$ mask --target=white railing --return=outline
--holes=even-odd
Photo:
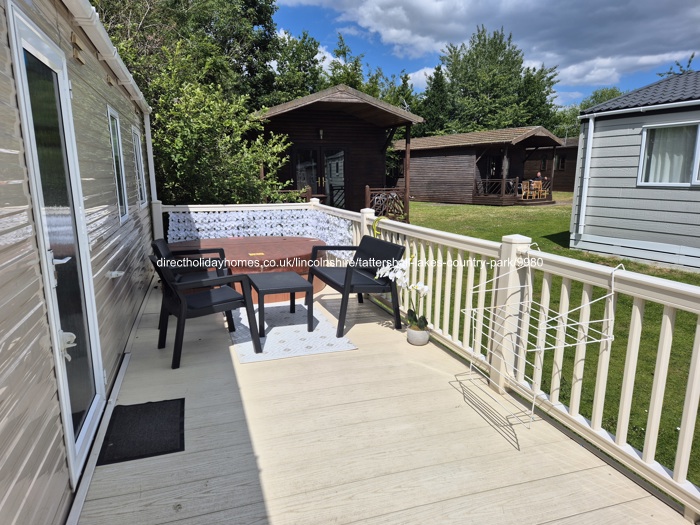
[[[405,313],[410,300],[431,322],[431,337],[489,373],[496,396],[509,389],[534,402],[543,411],[682,504],[686,516],[693,521],[700,515],[700,490],[687,479],[691,460],[697,466],[700,450],[693,451],[700,391],[700,288],[532,250],[528,237],[507,236],[500,242],[491,242],[387,220],[375,220],[373,210],[354,213],[315,203],[224,207],[226,211],[283,210],[310,210],[322,213],[333,220],[346,220],[353,245],[366,233],[406,246],[411,282],[423,281],[430,287],[430,293],[421,299],[404,290],[400,302]],[[537,366],[522,358],[525,351],[535,350]],[[222,207],[186,207],[193,211],[222,211]],[[183,211],[183,207],[163,207],[163,213]]]
[[[700,490],[687,479],[691,458],[697,463],[700,450],[693,451],[700,391],[700,287],[675,282],[532,250],[526,237],[508,236],[499,244],[385,220],[374,226],[382,238],[405,245],[411,260],[411,281],[422,280],[432,289],[416,308],[431,321],[432,337],[486,370],[497,392],[508,388],[528,399],[535,399],[536,406],[683,505],[686,517],[694,521],[700,514]],[[539,366],[517,363],[524,351],[538,349]],[[663,453],[658,452],[661,437],[666,441]],[[643,416],[643,427],[630,422]],[[402,307],[408,305],[408,296],[404,293]]]

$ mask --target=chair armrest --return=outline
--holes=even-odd
[[[245,286],[250,286],[249,276],[245,274],[236,274],[234,275],[229,275],[205,278],[204,279],[189,281],[182,283],[177,282],[171,284],[179,290],[184,290],[198,288],[207,288],[224,285],[236,282],[238,282]]]
[[[343,251],[356,251],[358,248],[358,246],[354,246],[322,245],[316,245],[312,247],[311,260],[316,260],[319,251],[323,250],[324,251],[332,250]]]

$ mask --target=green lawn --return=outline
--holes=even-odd
[[[542,251],[614,267],[622,262],[628,270],[696,285],[700,285],[700,274],[592,254],[568,248],[572,194],[555,192],[553,196],[557,204],[546,206],[515,206],[505,207],[443,204],[412,202],[410,212],[412,224],[478,238],[496,241],[509,234],[520,234],[530,237]],[[696,316],[679,311],[676,320],[656,459],[669,468],[673,467],[690,361],[695,334]],[[657,352],[663,306],[649,303],[645,307],[642,338],[635,382],[635,392],[629,428],[628,442],[640,451],[643,447]],[[618,293],[615,311],[615,338],[612,344],[603,423],[604,428],[615,433],[633,298]],[[580,413],[587,418],[591,417],[598,358],[598,344],[592,344],[586,354]],[[566,350],[564,355],[560,401],[568,405],[571,392],[571,381],[574,364],[574,348]],[[692,454],[689,470],[689,480],[700,484],[700,446]],[[558,309],[562,279],[554,277],[552,285],[550,308]],[[572,283],[570,309],[574,309],[581,304],[582,283]],[[548,391],[552,373],[552,361],[550,353],[543,369],[543,390]],[[603,301],[593,305],[591,319],[603,319]],[[534,286],[534,296],[538,298],[542,277],[541,272],[536,272]],[[695,441],[700,443],[700,421],[696,426]],[[606,294],[603,289],[594,289],[594,298]]]
[[[628,270],[696,285],[700,285],[700,273],[687,272],[679,270],[653,266],[629,260],[592,254],[582,251],[569,249],[569,233],[573,193],[553,192],[553,198],[557,205],[529,206],[504,206],[453,205],[417,202],[411,202],[410,207],[411,224],[488,240],[500,241],[504,235],[519,234],[530,237],[542,251],[586,261],[614,267],[621,263]]]

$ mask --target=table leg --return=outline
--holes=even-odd
[[[259,291],[257,292],[258,296],[259,323],[259,337],[265,337],[264,313],[264,294]]]
[[[307,324],[308,332],[312,332],[313,330],[313,290],[306,292],[307,314]]]
[[[291,292],[290,295],[290,313],[295,313],[295,292]]]

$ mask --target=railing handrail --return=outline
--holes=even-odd
[[[216,212],[258,210],[283,209],[313,209],[312,203],[303,202],[302,203],[246,204],[222,205],[162,205],[162,212]]]
[[[614,272],[615,286],[616,292],[679,309],[700,315],[700,286],[693,285],[638,273],[621,269]],[[610,288],[613,268],[599,264],[582,261],[544,252],[534,251],[529,251],[527,255],[542,261],[542,267],[536,268],[555,275],[603,288]]]
[[[497,257],[500,251],[500,243],[432,229],[387,219],[379,222],[377,228],[383,230],[394,233],[411,236],[429,242],[433,242],[437,241],[449,247],[474,252],[491,257]]]

